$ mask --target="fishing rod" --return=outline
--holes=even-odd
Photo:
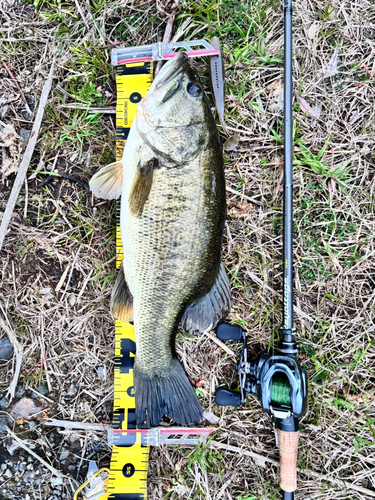
[[[264,411],[275,419],[277,430],[280,459],[280,484],[283,494],[283,500],[293,500],[297,484],[296,469],[299,435],[299,421],[306,411],[307,403],[307,379],[305,370],[300,364],[298,358],[298,349],[294,335],[293,316],[293,174],[292,170],[293,150],[292,89],[292,0],[284,0],[284,174],[283,197],[283,324],[279,331],[280,337],[278,346],[262,353],[254,360],[248,360],[247,333],[241,327],[222,323],[218,326],[216,334],[220,340],[242,340],[243,346],[241,357],[237,367],[241,392],[231,391],[222,387],[217,389],[215,396],[217,404],[237,406],[245,402],[246,394],[256,394]]]

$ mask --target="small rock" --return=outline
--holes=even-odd
[[[9,469],[7,469],[4,474],[5,476],[5,477],[9,478],[13,476],[13,474],[11,470]]]
[[[8,407],[8,402],[6,398],[4,397],[0,399],[0,409],[4,409]]]
[[[68,450],[65,448],[63,448],[59,458],[60,462],[61,462],[67,459],[69,455],[69,450]]]
[[[72,307],[75,305],[76,301],[76,297],[73,293],[71,294],[70,294],[68,298],[68,302],[71,308]]]
[[[19,134],[26,144],[28,142],[31,134],[31,130],[24,129],[20,129],[20,130]]]
[[[34,473],[30,471],[31,472],[26,472],[23,476],[23,481],[27,483],[28,482],[32,479],[36,478]]]
[[[20,462],[19,467],[20,472],[24,472],[26,469],[26,464],[22,463],[21,464]]]
[[[76,395],[77,393],[77,387],[72,383],[69,388],[66,394],[68,395],[66,396],[70,396],[72,397]]]
[[[9,340],[8,338],[3,338],[1,339],[0,340],[0,361],[7,361],[11,359],[13,355],[14,350],[14,346],[13,345]]]
[[[36,389],[36,391],[40,393],[41,395],[46,396],[50,393],[49,392],[46,386],[42,385],[39,385]]]
[[[17,385],[16,388],[15,393],[15,397],[19,399],[20,397],[21,399],[24,394],[25,394],[25,390],[21,385]]]
[[[106,380],[106,372],[105,367],[104,367],[101,366],[97,368],[98,375],[104,380]]]
[[[59,486],[63,484],[63,478],[61,477],[53,477],[51,480],[51,486],[54,487]]]
[[[24,119],[29,121],[31,120],[32,116],[26,109],[25,107],[21,112],[21,114],[24,118]],[[30,105],[29,103],[29,107],[32,109]]]
[[[20,445],[18,443],[14,442],[13,442],[8,445],[6,445],[6,447],[10,455],[13,455],[16,450],[20,448]]]
[[[32,399],[28,398],[23,398],[15,404],[10,414],[17,420],[27,420],[34,417],[35,418],[41,417],[41,408],[35,405]]]
[[[8,417],[6,416],[4,416],[0,418],[0,433],[3,432],[7,432],[8,424]]]
[[[6,115],[8,111],[9,107],[6,105],[7,106],[3,106],[0,110],[0,114],[1,118],[4,118]]]
[[[1,463],[1,468],[2,470],[6,470],[7,468],[7,466],[4,462],[2,465]]]

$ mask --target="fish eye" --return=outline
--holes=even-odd
[[[188,93],[194,97],[199,97],[202,93],[202,89],[200,85],[196,83],[192,82],[190,82],[187,87],[187,89]]]

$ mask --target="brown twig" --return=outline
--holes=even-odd
[[[3,65],[8,73],[12,80],[15,84],[21,95],[21,97],[25,105],[27,111],[31,116],[32,112],[29,107],[26,99],[19,85],[11,71],[7,64],[3,61]]]
[[[168,44],[171,38],[173,27],[175,16],[175,14],[172,14],[170,18],[168,20],[166,28],[164,33],[163,40],[163,45]],[[155,74],[154,72],[155,78],[161,68],[162,64],[163,61],[158,61],[155,68]]]

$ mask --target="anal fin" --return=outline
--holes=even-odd
[[[130,291],[126,282],[125,277],[123,266],[123,263],[122,263],[112,292],[110,306],[113,317],[124,322],[128,322],[133,320],[133,297]]]
[[[182,326],[184,330],[192,334],[202,333],[209,328],[215,328],[220,319],[230,310],[231,306],[230,285],[223,263],[221,262],[218,276],[211,290],[205,295],[199,299],[191,303],[186,309],[182,318]]]

